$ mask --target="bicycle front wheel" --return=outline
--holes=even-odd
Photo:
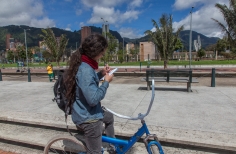
[[[151,145],[150,149],[151,149],[152,154],[160,154],[159,151],[158,147],[155,145]]]
[[[47,143],[44,149],[44,154],[77,154],[85,154],[87,150],[86,149],[86,148],[81,141],[80,141],[73,136],[64,136],[60,135],[53,138]]]

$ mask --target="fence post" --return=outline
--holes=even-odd
[[[211,82],[211,87],[215,87],[215,68],[212,68]]]
[[[189,73],[189,82],[192,83],[192,70],[190,70]]]
[[[17,68],[16,72],[20,72],[19,67],[19,63],[17,61]]]
[[[2,81],[2,77],[1,68],[0,71],[0,81]]]
[[[140,71],[141,73],[141,68],[142,64],[140,61]]]
[[[170,75],[170,71],[168,69],[167,71],[167,82],[169,82]]]
[[[30,69],[28,67],[28,82],[31,82],[31,78]]]

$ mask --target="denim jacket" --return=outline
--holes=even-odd
[[[106,81],[105,80],[99,88],[99,80],[103,77],[101,73],[99,72],[97,73],[91,66],[86,63],[82,62],[80,66],[76,75],[76,89],[75,100],[73,104],[71,117],[72,115],[72,121],[77,125],[83,123],[101,119],[103,119],[103,111],[101,107],[101,102],[100,102],[105,96],[107,89],[109,86],[109,82]]]

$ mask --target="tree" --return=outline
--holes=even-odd
[[[220,53],[225,52],[228,47],[228,43],[227,38],[224,37],[224,38],[218,40],[216,46],[216,50]]]
[[[51,53],[46,50],[45,49],[42,53],[43,58],[44,57],[46,65],[48,62],[49,61],[53,61],[54,60]]]
[[[118,59],[119,63],[123,63],[124,60],[123,55],[123,50],[118,50],[117,55],[118,55]]]
[[[227,25],[225,25],[217,20],[217,19],[212,18],[219,26],[226,35],[231,47],[236,47],[235,43],[236,39],[236,13],[235,15],[236,9],[236,0],[229,0],[229,8],[227,5],[223,4],[216,3],[215,6],[218,10],[219,9],[222,14]]]
[[[16,49],[16,50],[18,54],[18,60],[24,61],[25,59],[26,61],[26,56],[25,47],[23,46],[18,46]]]
[[[178,50],[183,48],[184,47],[182,41],[181,42],[180,38],[178,38],[176,43],[175,46],[175,51],[179,51]]]
[[[13,61],[14,59],[14,55],[13,51],[9,50],[7,53],[7,60],[9,61]]]
[[[216,44],[213,44],[209,45],[205,48],[207,52],[208,51],[215,51],[216,49]]]
[[[220,54],[223,56],[228,60],[230,60],[232,57],[230,53],[224,53],[226,52]]]
[[[50,51],[49,51],[51,55],[56,62],[59,67],[59,62],[61,59],[64,53],[66,46],[68,42],[68,40],[65,35],[62,34],[59,38],[56,38],[52,29],[48,28],[46,29],[42,29],[43,35],[40,35],[41,39],[42,37],[44,41],[43,44],[45,44],[47,46]]]
[[[145,31],[145,34],[150,36],[151,40],[152,41],[153,41],[160,53],[160,55],[164,60],[164,69],[166,69],[168,64],[169,56],[171,56],[173,54],[176,44],[177,43],[180,31],[182,31],[184,27],[183,26],[179,27],[175,33],[173,33],[174,29],[173,31],[172,21],[173,21],[172,15],[163,14],[159,20],[159,24],[154,20],[152,19],[153,26],[156,28],[155,32],[153,32],[149,30]]]
[[[33,50],[35,54],[31,56],[34,58],[34,61],[35,59],[40,60],[42,57],[41,53],[42,54],[39,47],[37,46],[33,46],[35,47],[31,47],[31,53]]]
[[[108,61],[110,61],[112,57],[116,55],[118,53],[116,53],[118,46],[118,44],[117,39],[110,33],[105,34],[107,35],[108,45],[107,51],[108,49],[107,55]]]
[[[135,47],[130,49],[130,53],[132,56],[132,58],[136,59],[136,58],[139,53],[139,48],[137,44]]]
[[[197,53],[197,56],[201,59],[204,55],[205,57],[205,53],[206,54],[204,49],[200,49]]]

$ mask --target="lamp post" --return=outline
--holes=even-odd
[[[102,32],[104,30],[105,39],[107,40],[107,29],[106,22],[107,22],[109,21],[105,21],[104,18],[101,17],[101,18],[103,21],[104,22],[102,28]],[[107,58],[103,57],[104,59],[104,67],[106,64],[106,60],[105,59]]]
[[[105,37],[107,40],[107,30],[105,25],[107,24],[105,23],[109,21],[105,21],[104,18],[101,17],[101,19],[102,19],[104,23],[102,24],[104,25]],[[102,29],[103,29],[103,28],[102,27]]]
[[[124,60],[124,36],[123,38],[123,62]]]
[[[28,82],[31,82],[31,76],[29,67],[28,62],[28,57],[27,44],[26,34],[26,30],[31,30],[29,29],[24,29],[25,39],[26,55],[27,64],[28,76]]]
[[[76,52],[77,50],[77,41],[76,43]]]
[[[27,46],[26,33],[26,29],[24,29],[25,39],[25,43],[26,53],[27,67],[27,71],[29,69],[28,62],[28,55]]]
[[[194,7],[192,7],[190,14],[191,14],[190,17],[190,30],[189,43],[189,69],[191,69],[191,61],[192,57],[191,57],[192,43],[192,11]]]

